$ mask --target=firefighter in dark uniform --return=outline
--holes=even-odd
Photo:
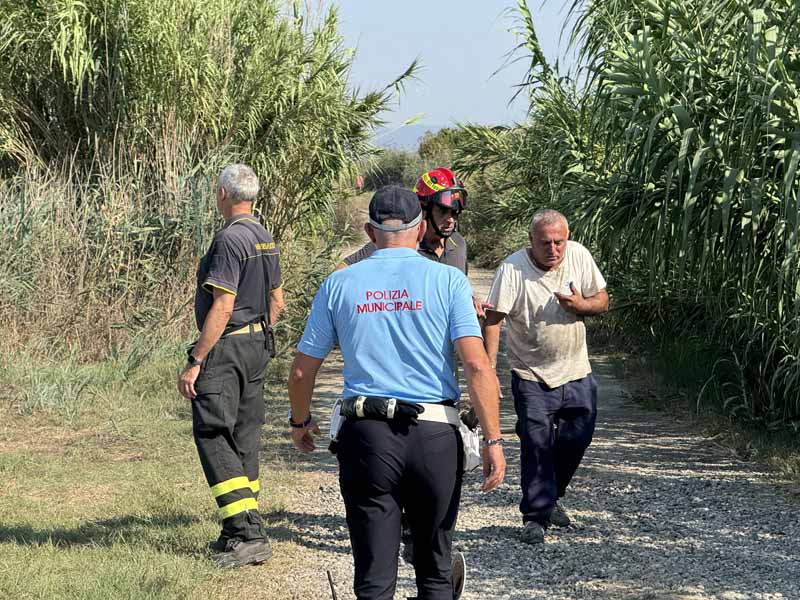
[[[369,207],[370,220],[366,230],[378,249],[366,260],[330,275],[317,292],[289,377],[292,437],[296,447],[305,453],[314,450],[313,433],[319,431],[311,414],[311,399],[318,370],[334,345],[339,344],[345,365],[342,413],[347,417],[338,434],[337,455],[340,467],[340,486],[345,505],[355,568],[354,589],[358,600],[388,600],[395,597],[401,514],[406,512],[414,541],[416,581],[420,600],[452,600],[451,549],[460,496],[462,469],[462,451],[457,404],[460,395],[454,369],[454,348],[460,356],[473,405],[486,438],[483,454],[485,492],[502,483],[506,467],[499,435],[499,387],[481,343],[481,329],[472,303],[470,283],[461,271],[424,259],[414,250],[427,229],[417,197],[410,191],[392,185],[375,192]]]
[[[263,392],[265,368],[274,351],[270,325],[274,324],[284,307],[277,247],[271,235],[252,213],[252,204],[260,190],[258,180],[252,169],[244,165],[229,165],[220,174],[216,205],[226,222],[215,236],[198,269],[195,302],[195,315],[200,337],[189,351],[187,364],[179,376],[178,389],[192,403],[193,433],[203,470],[217,504],[223,530],[218,539],[209,545],[214,552],[212,559],[218,566],[226,568],[262,562],[271,556],[258,508],[259,474],[258,455],[261,431],[265,418]]]

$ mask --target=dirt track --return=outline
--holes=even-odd
[[[688,432],[662,414],[645,411],[633,402],[623,383],[616,380],[606,358],[594,355],[593,365],[600,389],[599,417],[595,438],[564,502],[575,523],[569,530],[549,530],[545,546],[531,547],[518,541],[518,444],[512,435],[505,447],[510,468],[503,487],[484,496],[478,492],[479,476],[474,473],[466,477],[455,545],[467,554],[470,581],[463,600],[543,598],[653,599],[664,600],[705,599],[800,599],[800,522],[797,503],[771,481],[772,475],[751,464],[741,462],[713,444]],[[276,483],[276,491],[291,500],[289,511],[271,518],[272,533],[302,573],[267,569],[270,590],[283,590],[263,597],[320,599],[330,597],[325,572],[328,568],[335,578],[338,598],[352,598],[352,564],[334,457],[323,448],[306,458],[287,447],[267,451],[272,460],[293,465],[298,478],[291,482]],[[325,417],[341,388],[340,360],[337,355],[326,361],[315,395],[315,413]],[[507,364],[501,350],[498,367],[504,390],[503,427],[514,427]],[[400,565],[397,599],[415,595],[412,568]],[[475,269],[470,275],[477,293],[485,293],[491,273]],[[270,411],[278,416],[274,426],[283,424],[285,405]]]

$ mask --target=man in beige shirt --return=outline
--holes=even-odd
[[[510,255],[495,272],[487,302],[495,308],[488,310],[484,335],[486,348],[492,363],[496,364],[501,323],[507,321],[507,349],[512,375],[512,391],[517,419],[517,432],[521,441],[521,476],[522,498],[520,505],[524,526],[521,539],[529,543],[543,543],[545,529],[550,525],[567,526],[570,519],[558,504],[591,441],[595,425],[597,390],[588,358],[584,317],[603,313],[609,308],[605,281],[588,250],[580,244],[569,240],[568,223],[562,213],[545,208],[534,215],[529,234],[530,246]]]

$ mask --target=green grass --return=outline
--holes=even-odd
[[[732,414],[730,406],[725,406],[723,399],[709,393],[708,382],[720,351],[709,344],[702,336],[658,337],[642,330],[632,322],[613,312],[601,319],[590,321],[589,344],[593,351],[604,353],[612,357],[617,376],[625,382],[634,399],[648,409],[666,412],[699,434],[711,439],[715,445],[743,460],[755,461],[768,466],[775,474],[776,478],[800,483],[800,430],[790,425],[757,421]],[[714,382],[735,379],[736,373],[723,373],[718,370],[714,375]]]
[[[191,416],[187,402],[176,395],[174,381],[180,362],[179,344],[168,344],[126,380],[113,362],[78,368],[73,365],[32,366],[22,357],[2,369],[0,383],[6,393],[0,412],[0,515],[0,597],[31,598],[150,598],[223,597],[225,589],[256,584],[251,573],[215,571],[208,559],[206,544],[218,534],[215,507],[199,464],[191,435]],[[276,489],[285,489],[293,473],[277,464],[262,469],[260,510],[272,521],[279,520],[286,501]],[[283,429],[275,422],[265,429],[267,447],[285,443]],[[260,577],[269,577],[270,565],[266,565]]]

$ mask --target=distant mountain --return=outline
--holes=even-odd
[[[417,123],[396,128],[385,128],[377,131],[373,141],[379,147],[410,151],[417,151],[420,139],[429,131],[435,133],[446,126],[440,125],[430,125]]]

